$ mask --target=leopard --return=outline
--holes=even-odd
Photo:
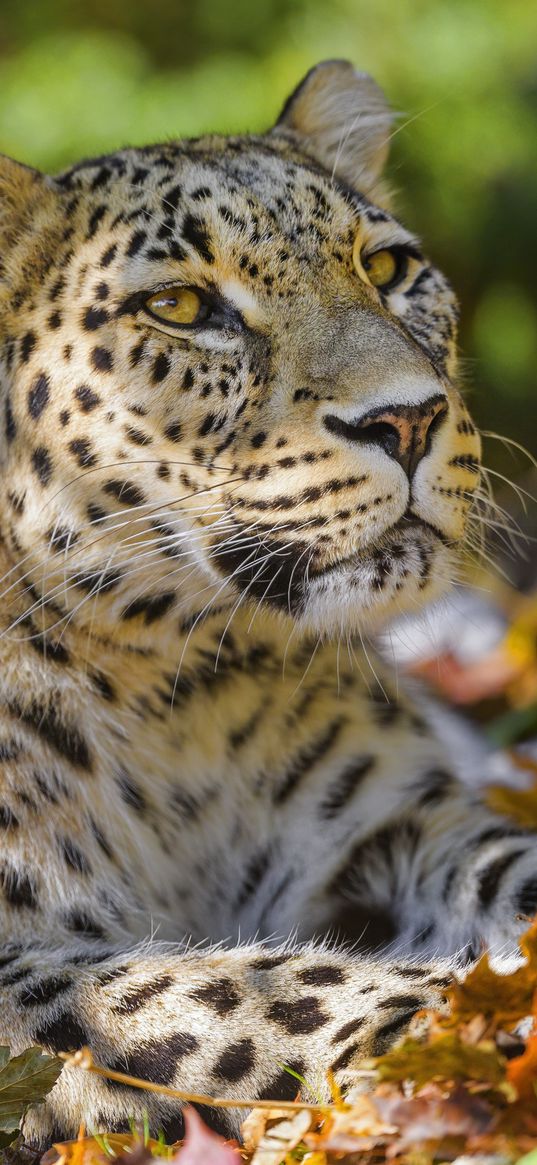
[[[396,1044],[423,1007],[443,1007],[450,978],[483,950],[515,952],[524,919],[537,909],[535,835],[491,811],[477,789],[460,780],[455,754],[432,726],[419,692],[411,691],[371,646],[390,619],[434,601],[457,579],[480,482],[480,436],[459,390],[456,294],[394,212],[385,170],[393,122],[387,99],[372,77],[336,59],[310,69],[266,133],[171,140],[83,160],[53,177],[3,156],[0,161],[1,604],[0,785],[0,1039],[16,1055],[32,1044],[64,1056],[87,1048],[101,1067],[194,1095],[204,1121],[227,1138],[236,1135],[245,1101],[294,1099],[299,1075],[326,1096],[328,1069],[344,1091],[356,1081],[359,1064]],[[27,1144],[46,1146],[87,1130],[123,1131],[139,1119],[172,1144],[184,1134],[180,1100],[80,1070],[71,1060],[43,1104],[30,1107],[23,1126]],[[225,1108],[202,1100],[217,1097],[238,1102]]]

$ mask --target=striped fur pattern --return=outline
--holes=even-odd
[[[290,99],[277,126],[265,136],[174,142],[85,161],[53,180],[6,159],[0,163],[2,471],[1,477],[0,858],[0,1039],[18,1051],[33,1041],[54,1052],[89,1045],[102,1063],[178,1087],[233,1096],[290,1097],[297,1084],[282,1063],[321,1085],[328,1065],[345,1086],[360,1058],[394,1042],[424,1002],[439,1003],[454,959],[472,958],[482,943],[512,950],[521,922],[537,905],[535,839],[490,814],[457,780],[451,760],[410,698],[371,659],[361,640],[391,615],[435,597],[454,577],[479,476],[479,439],[456,385],[456,303],[449,285],[390,211],[380,175],[389,136],[389,112],[375,84],[343,62],[329,62],[311,73]],[[66,1071],[45,1104],[28,1115],[26,1134],[39,1145],[75,1133],[82,1118],[90,1128],[119,1128],[148,1104],[152,1129],[173,1140],[182,1132],[179,1106]],[[183,329],[148,316],[144,303],[155,291],[177,285],[200,289],[212,308],[201,325]],[[379,291],[355,265],[357,241],[361,256],[391,247],[400,261],[396,285]],[[236,1129],[236,1114],[204,1113],[217,1128]],[[412,475],[401,442],[414,450],[425,433]]]

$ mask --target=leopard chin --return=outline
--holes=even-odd
[[[264,606],[292,619],[300,630],[317,633],[329,638],[377,631],[392,617],[414,610],[440,596],[451,585],[456,559],[454,544],[440,530],[411,512],[407,512],[371,544],[362,547],[351,554],[327,563],[316,563],[311,545],[259,541],[245,553],[239,531],[236,551],[229,541],[224,549],[214,549],[218,572],[226,574],[233,589],[258,606]]]

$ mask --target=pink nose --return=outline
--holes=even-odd
[[[331,433],[353,443],[378,445],[388,455],[399,462],[410,479],[413,475],[419,463],[429,450],[433,436],[447,415],[448,407],[445,396],[438,394],[417,405],[405,405],[383,406],[354,421],[348,421],[332,413],[323,418],[325,426]]]

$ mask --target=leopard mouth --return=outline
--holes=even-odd
[[[399,581],[410,573],[405,564],[410,552],[417,552],[422,557],[418,569],[428,581],[430,574],[429,564],[439,546],[449,547],[453,545],[442,532],[431,523],[408,510],[374,542],[332,562],[321,564],[314,563],[312,546],[305,542],[286,543],[258,538],[258,542],[246,553],[241,545],[241,527],[238,522],[236,543],[230,538],[222,547],[215,543],[210,558],[218,574],[227,578],[232,586],[252,599],[296,618],[304,613],[312,593],[330,587],[331,580],[338,584],[356,588],[362,583],[376,593],[376,606],[381,605],[384,582],[391,573],[396,589],[403,587]]]

